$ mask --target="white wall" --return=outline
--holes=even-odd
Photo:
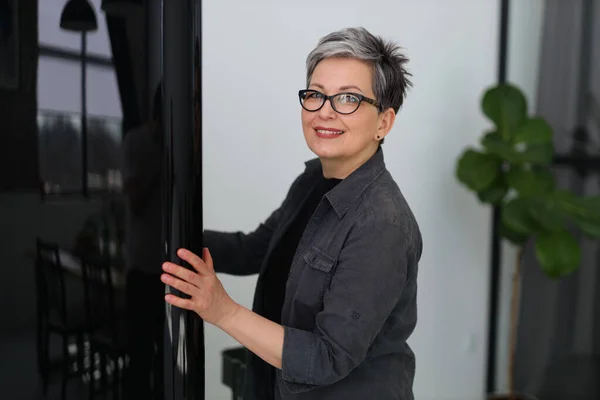
[[[422,229],[425,248],[420,268],[419,324],[410,341],[417,355],[416,396],[424,400],[477,399],[484,390],[490,222],[490,210],[479,206],[473,197],[455,182],[454,173],[456,158],[465,146],[475,143],[487,124],[479,111],[480,96],[484,87],[496,81],[498,5],[496,1],[467,0],[447,2],[435,1],[308,1],[293,4],[265,1],[252,2],[214,0],[203,2],[204,132],[205,228],[251,230],[279,204],[293,179],[303,168],[303,161],[313,156],[305,146],[299,121],[300,111],[296,91],[304,86],[304,58],[322,35],[346,26],[360,25],[399,42],[410,56],[414,87],[384,148],[388,166],[414,210]],[[208,326],[206,335],[207,357],[207,399],[227,399],[229,392],[220,382],[220,350],[236,343],[218,330]],[[255,278],[222,277],[225,286],[236,300],[250,307]]]
[[[488,302],[490,210],[480,206],[473,196],[457,184],[454,174],[456,158],[466,145],[475,145],[488,124],[479,111],[480,96],[486,87],[497,82],[498,1],[463,0],[383,1],[307,1],[292,4],[270,1],[209,0],[203,2],[204,178],[204,211],[206,228],[226,230],[252,230],[280,203],[294,177],[303,170],[303,161],[313,156],[305,146],[300,124],[300,107],[295,93],[304,85],[304,59],[322,35],[342,27],[362,25],[373,32],[399,42],[409,55],[414,86],[384,147],[387,164],[415,212],[423,233],[424,249],[419,278],[419,323],[410,343],[417,355],[416,398],[420,400],[479,400],[485,389]],[[537,72],[537,50],[542,0],[512,3],[510,76],[531,96],[535,91]],[[206,334],[207,360],[207,399],[227,399],[230,392],[220,382],[220,351],[238,343],[209,325]],[[250,308],[256,278],[221,277],[233,298]]]

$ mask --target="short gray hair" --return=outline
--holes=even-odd
[[[307,77],[307,88],[318,64],[325,59],[335,57],[344,57],[357,59],[369,63],[373,69],[373,90],[382,111],[392,107],[397,114],[402,104],[408,90],[412,85],[409,79],[411,75],[405,67],[409,59],[400,52],[400,47],[396,44],[373,35],[363,27],[357,28],[346,28],[329,34],[322,38],[308,56],[306,61]]]

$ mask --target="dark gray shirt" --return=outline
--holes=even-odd
[[[269,380],[269,365],[253,354],[249,355],[245,392],[245,400],[272,399],[274,384],[277,398],[284,400],[325,399],[344,399],[413,400],[412,388],[415,370],[415,358],[406,341],[415,328],[417,317],[417,272],[422,250],[422,239],[417,222],[401,192],[384,165],[383,153],[380,148],[374,156],[324,196],[304,231],[291,265],[281,319],[284,330],[282,369],[276,372],[276,383]],[[320,160],[307,161],[305,172],[296,179],[282,205],[251,234],[205,231],[204,245],[210,248],[217,271],[237,275],[259,274],[253,308],[261,315],[266,288],[261,278],[271,252],[322,174]]]

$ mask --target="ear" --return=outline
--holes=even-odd
[[[393,126],[396,118],[396,113],[391,107],[381,112],[378,118],[378,127],[376,135],[376,140],[380,140],[384,138],[389,133]]]

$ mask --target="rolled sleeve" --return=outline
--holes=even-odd
[[[323,310],[316,315],[316,328],[311,332],[285,327],[281,374],[284,384],[290,392],[296,393],[335,383],[345,377],[365,359],[371,345],[399,300],[406,282],[408,255],[412,248],[412,239],[401,224],[393,220],[370,216],[352,230],[340,254],[335,272],[325,293]]]
[[[317,343],[315,339],[315,335],[311,332],[304,331],[288,327],[284,327],[284,344],[282,358],[282,375],[284,380],[298,384],[302,387],[310,388],[315,382],[309,379],[313,375],[311,370],[313,358],[315,354],[315,347]],[[286,362],[289,360],[296,360],[293,362]]]

